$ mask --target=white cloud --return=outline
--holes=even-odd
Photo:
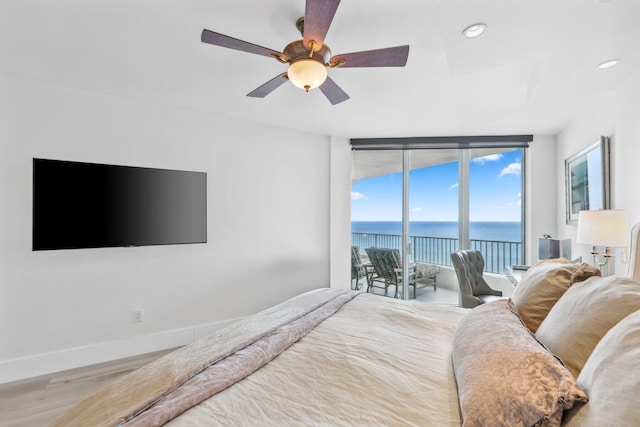
[[[499,205],[495,207],[498,209],[500,209],[512,207],[516,207],[520,208],[521,206],[521,199],[518,199],[518,200],[512,203],[507,203],[503,205]]]
[[[472,162],[480,164],[485,164],[483,163],[497,161],[503,157],[503,155],[501,154],[492,154],[485,156],[471,159]]]
[[[500,172],[499,176],[501,177],[505,175],[520,175],[521,173],[521,163],[511,163]]]
[[[357,192],[352,191],[351,194],[351,200],[367,200],[367,198],[364,194]]]
[[[422,212],[422,208],[420,207],[416,207],[411,210],[412,213],[417,213]]]
[[[458,187],[458,183],[456,183],[452,185],[449,188],[449,190],[452,190]]]

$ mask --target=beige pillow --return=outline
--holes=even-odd
[[[463,427],[476,426],[480,427],[501,426],[559,426],[563,411],[572,407],[575,401],[586,401],[587,397],[576,385],[575,379],[559,360],[540,344],[522,322],[510,300],[502,299],[480,305],[469,312],[459,323],[454,338],[452,357],[463,423]]]
[[[608,330],[630,313],[640,309],[640,284],[630,279],[613,277],[592,277],[583,282],[577,283],[570,287],[552,308],[536,332],[536,337],[552,352],[561,358],[569,370],[577,377],[589,356],[595,347]]]
[[[631,426],[636,425],[640,419],[640,405],[637,400],[640,395],[640,376],[638,372],[640,361],[640,311],[636,311],[625,318],[607,332],[593,351],[576,381],[587,391],[590,399],[587,405],[576,405],[565,417],[567,427]]]
[[[529,269],[513,292],[512,298],[521,317],[530,330],[535,333],[551,308],[570,286],[576,282],[583,281],[592,276],[601,276],[600,270],[586,263],[578,264],[571,263],[565,259],[542,260]]]

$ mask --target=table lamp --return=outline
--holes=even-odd
[[[603,274],[608,276],[608,263],[613,254],[611,250],[612,247],[627,247],[629,239],[629,232],[625,210],[595,210],[591,211],[583,210],[579,212],[576,242],[580,244],[587,244],[592,245],[592,254],[594,258],[594,266],[601,268],[607,266]],[[597,250],[597,246],[604,246],[604,253],[602,253],[603,261],[599,262],[598,257],[601,253]]]

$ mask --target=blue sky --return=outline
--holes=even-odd
[[[470,166],[470,221],[521,221],[521,151],[517,150],[508,153],[498,154],[472,160]],[[456,162],[412,170],[410,174],[410,221],[458,221],[458,169]],[[352,188],[352,221],[402,221],[402,173],[397,173],[358,181]]]

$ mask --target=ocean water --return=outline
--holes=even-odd
[[[476,240],[490,240],[512,242],[521,242],[521,222],[470,222],[470,238]],[[458,223],[454,221],[412,221],[409,225],[409,232],[410,236],[419,236],[449,238],[458,239]],[[402,231],[402,225],[401,221],[352,221],[352,232],[379,234],[401,235]]]

